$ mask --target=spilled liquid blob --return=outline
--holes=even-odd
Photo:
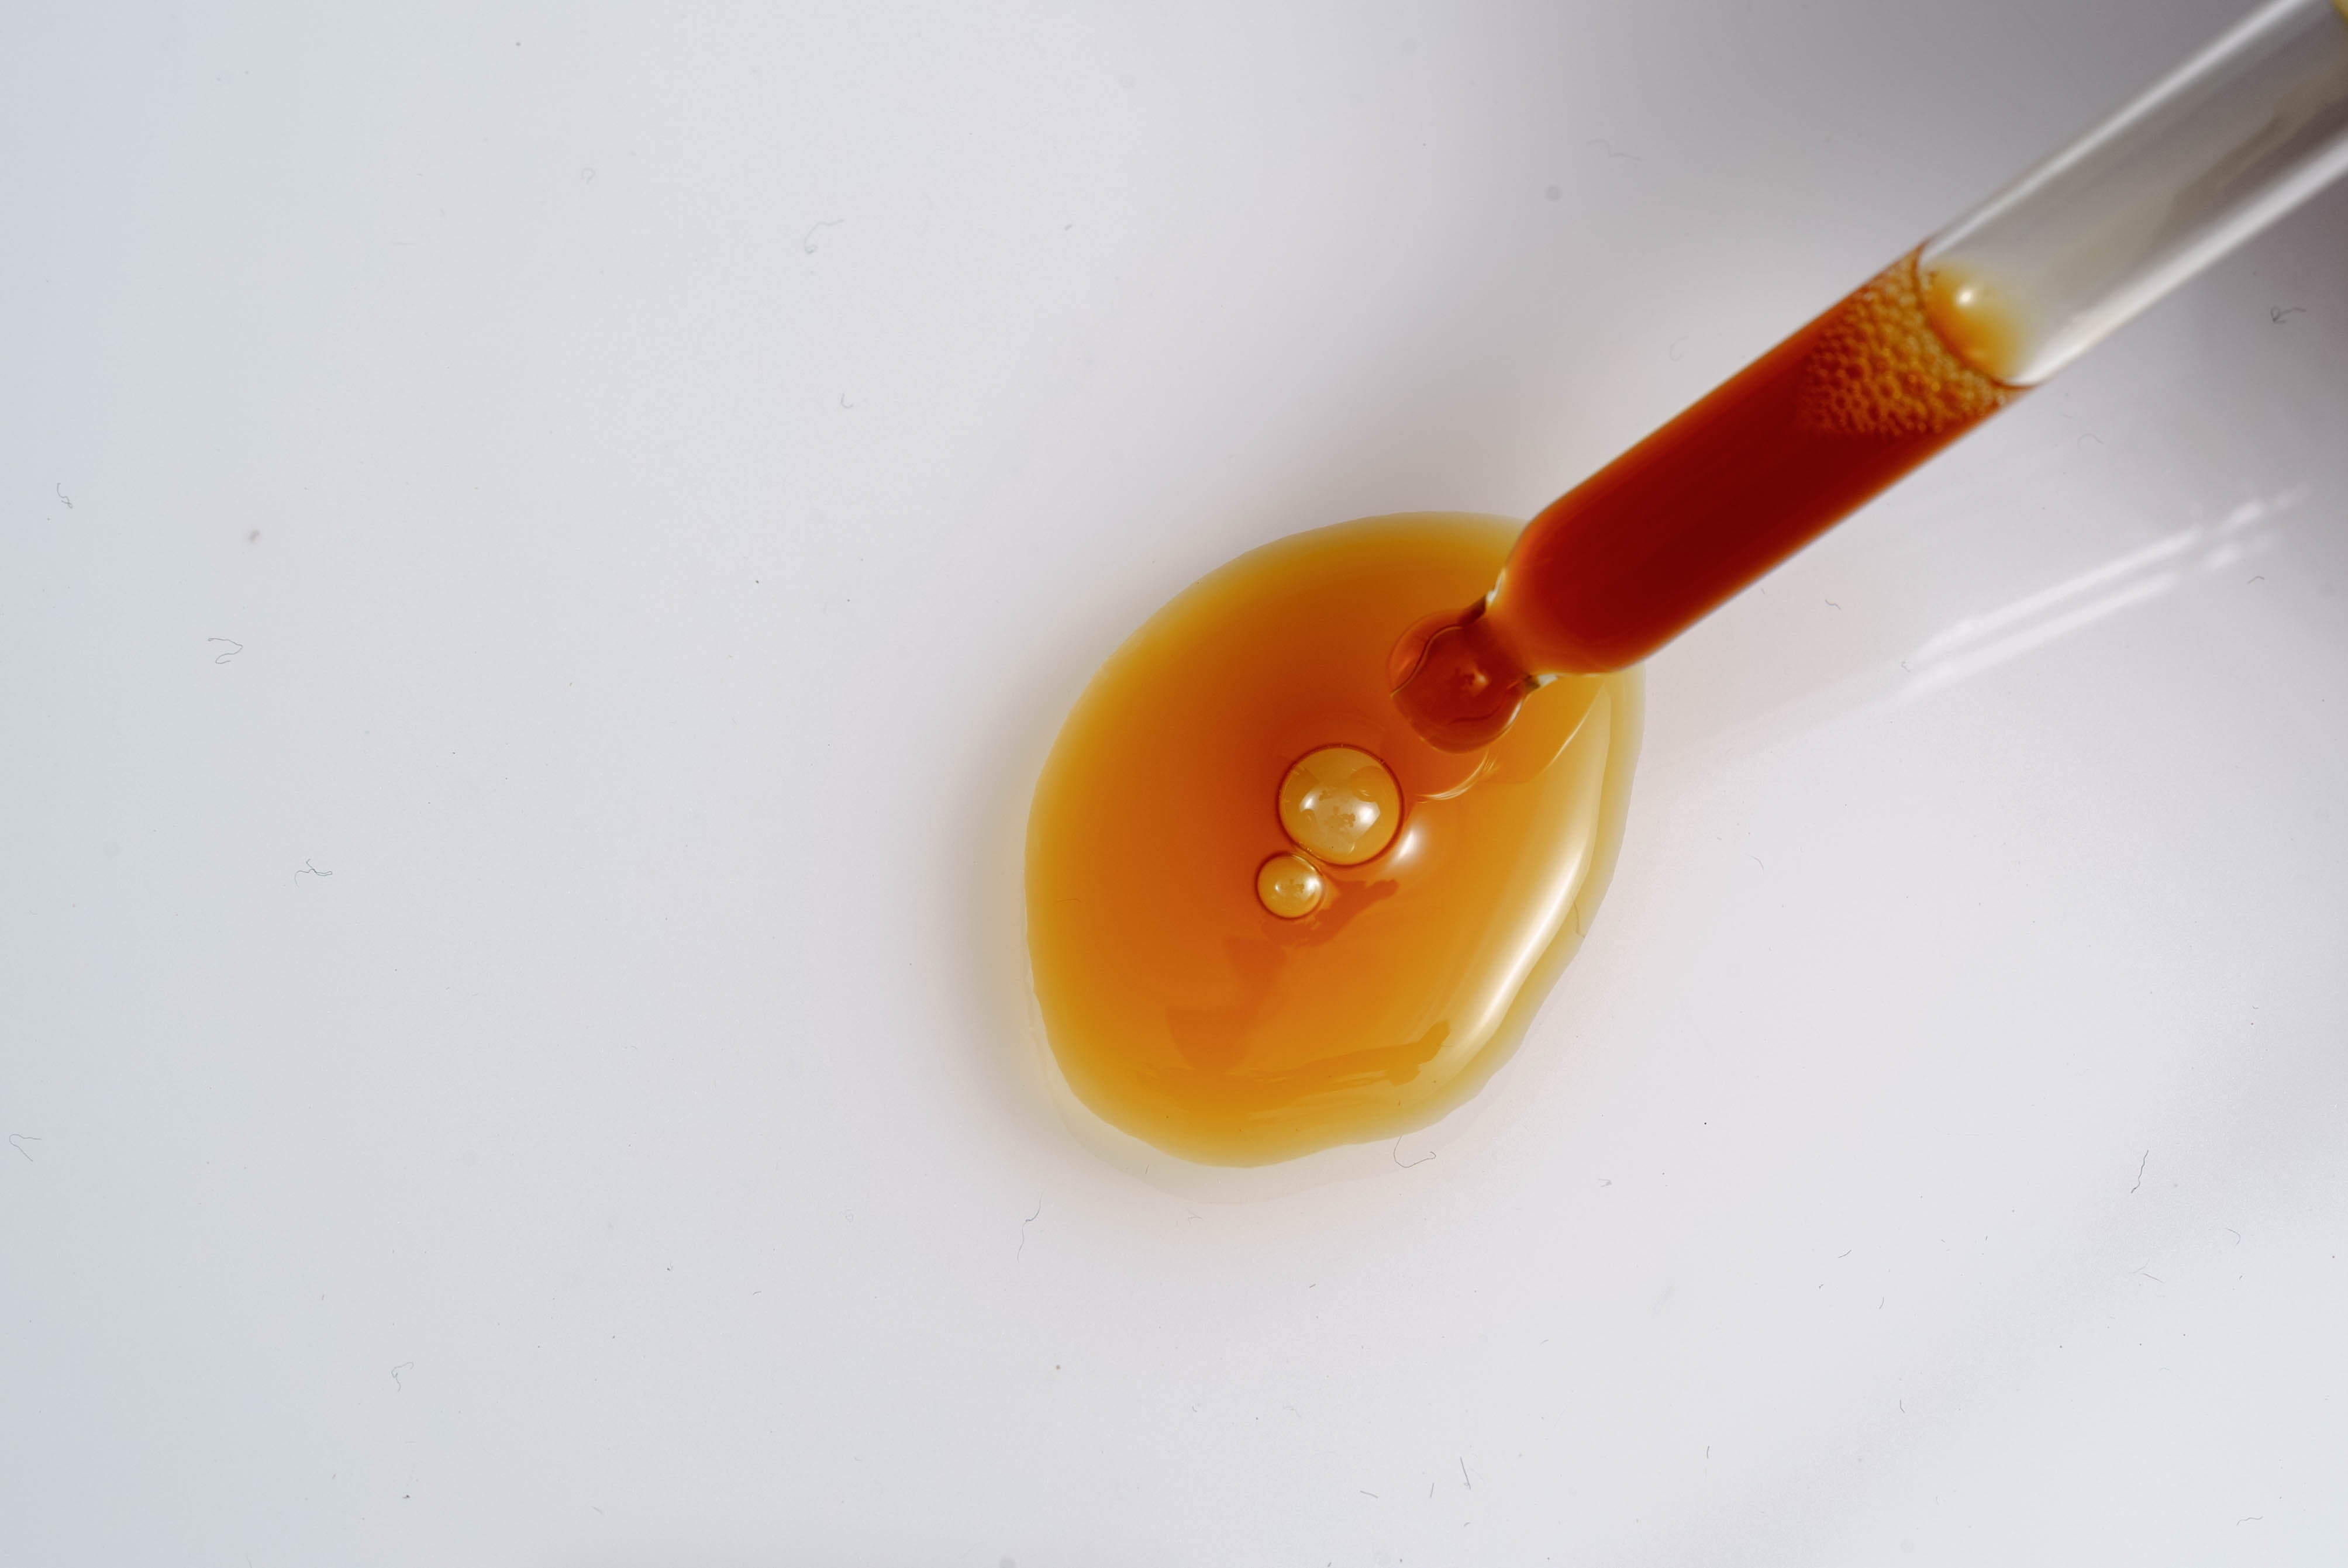
[[[1048,1040],[1067,1084],[1093,1112],[1159,1148],[1208,1163],[1255,1164],[1423,1125],[1473,1091],[1505,1054],[1602,893],[1622,821],[1642,707],[1636,674],[1560,679],[1537,692],[1499,743],[1473,755],[1443,751],[1420,739],[1391,701],[1386,661],[1397,632],[1436,604],[1488,588],[1518,530],[1513,523],[1423,514],[1349,524],[1283,539],[1231,563],[1167,604],[1105,663],[1071,713],[1042,774],[1030,818],[1026,876],[1032,976]]]

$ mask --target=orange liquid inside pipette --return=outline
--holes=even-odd
[[[2014,313],[1984,281],[1944,272],[1921,277],[1912,255],[1888,269],[1540,514],[1519,538],[1496,592],[1461,611],[1420,623],[1394,655],[1399,702],[1436,743],[1468,750],[1501,733],[1538,676],[1619,670],[1637,662],[2020,394],[1995,374],[2020,362],[2024,344]]]

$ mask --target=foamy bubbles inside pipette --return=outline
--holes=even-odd
[[[1328,865],[1352,866],[1375,858],[1392,842],[1401,822],[1401,792],[1392,773],[1376,756],[1354,747],[1339,745],[1318,748],[1292,764],[1279,788],[1278,814],[1283,830],[1299,848]]]
[[[1299,919],[1312,913],[1322,905],[1327,886],[1318,868],[1302,856],[1292,853],[1282,853],[1266,859],[1257,870],[1257,896],[1266,911],[1282,919]]]

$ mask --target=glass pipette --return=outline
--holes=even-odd
[[[1494,591],[1464,610],[1429,616],[1398,642],[1388,671],[1402,709],[1423,735],[1446,749],[1474,750],[1501,733],[1525,695],[1550,675],[1617,670],[1637,662],[1949,443],[2050,375],[2150,304],[2348,170],[2348,0],[2271,0],[2141,96],[1944,230],[1544,510],[1525,528]]]

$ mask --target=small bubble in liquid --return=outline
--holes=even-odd
[[[1258,898],[1267,911],[1283,919],[1302,918],[1318,907],[1326,895],[1326,883],[1313,863],[1292,852],[1272,856],[1259,868],[1256,880]]]
[[[1299,848],[1328,865],[1353,866],[1375,858],[1392,842],[1400,824],[1402,805],[1399,785],[1383,763],[1371,753],[1351,746],[1326,746],[1310,753],[1292,765],[1279,789],[1278,814],[1284,831]]]

